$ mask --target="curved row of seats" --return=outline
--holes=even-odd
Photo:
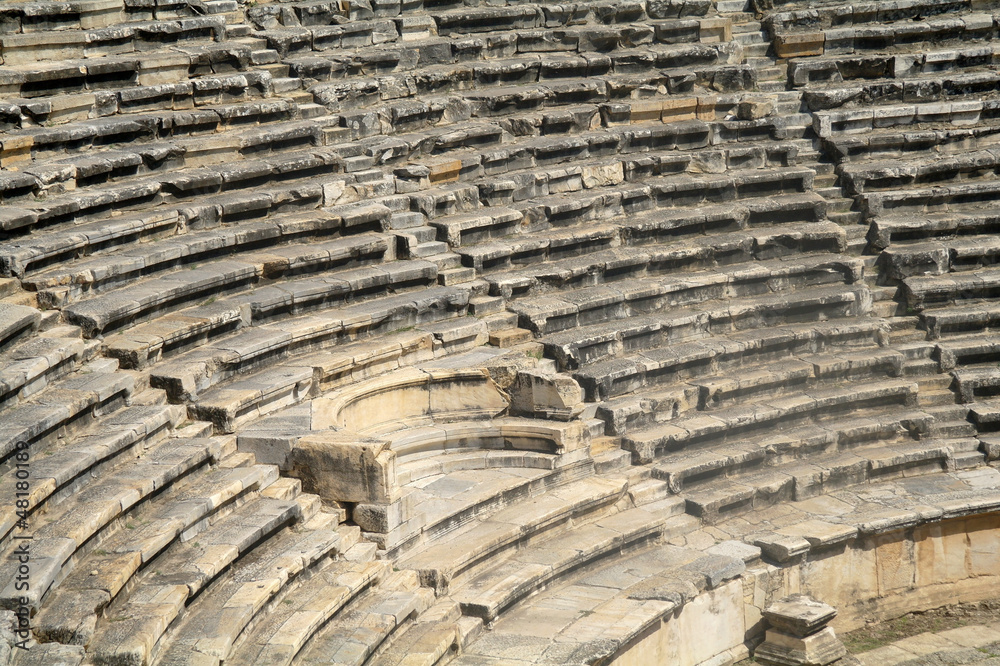
[[[566,626],[593,640],[633,640],[676,608],[631,588],[646,578],[683,580],[683,601],[732,579],[759,554],[715,555],[700,527],[852,486],[978,467],[999,455],[986,432],[1000,427],[994,356],[996,192],[994,16],[966,1],[762,7],[758,18],[730,0],[546,3],[290,2],[79,0],[68,3],[6,3],[0,14],[0,443],[0,549],[9,554],[28,526],[39,554],[31,598],[36,655],[61,650],[94,664],[252,663],[425,664],[504,659],[494,643],[562,594],[590,599]],[[311,429],[314,400],[413,367],[487,368],[512,404],[502,419],[442,424],[379,414],[369,431],[391,442],[401,509],[384,528],[360,506],[310,494],[287,464],[295,439]],[[510,430],[543,416],[572,419],[587,443],[579,449],[520,448]],[[32,491],[18,513],[15,465],[26,445],[32,460]],[[599,654],[582,640],[537,654],[571,664]],[[620,586],[581,581],[584,574],[606,581],[618,564],[638,573]],[[15,589],[4,587],[0,606],[16,607]]]

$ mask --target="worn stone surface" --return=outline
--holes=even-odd
[[[172,664],[725,664],[740,661],[770,631],[771,658],[820,663],[838,653],[821,612],[810,618],[780,611],[781,598],[807,593],[837,608],[837,629],[995,590],[999,444],[998,265],[997,22],[986,2],[879,2],[849,6],[768,0],[652,0],[571,4],[381,0],[258,3],[229,0],[78,0],[4,4],[0,13],[0,606],[34,613],[32,648],[17,663]],[[916,658],[979,646],[967,631],[884,651],[885,662]],[[16,588],[20,543],[31,543],[31,588],[23,601]]]

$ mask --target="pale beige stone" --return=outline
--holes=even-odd
[[[756,660],[764,664],[800,664],[804,666],[825,666],[839,659],[846,654],[846,649],[836,637],[832,627],[826,627],[806,637],[797,637],[770,628],[766,633],[765,642],[759,646],[755,652]]]
[[[862,602],[878,592],[878,577],[875,550],[870,548],[847,548],[842,556],[805,562],[794,570],[801,571],[802,583],[802,591],[815,598],[820,599],[841,611]],[[845,570],[852,573],[848,576],[844,575]]]
[[[998,522],[996,515],[966,519],[969,552],[968,565],[968,573],[974,576],[993,575],[1000,573],[1000,539],[997,534]]]
[[[699,36],[702,43],[724,43],[732,40],[732,19],[728,17],[716,18],[700,19],[700,32]]]
[[[898,532],[888,535],[882,535],[875,538],[876,556],[878,567],[879,593],[885,595],[897,590],[910,588],[914,585],[916,574],[914,544],[906,535]]]
[[[918,656],[911,652],[905,650],[896,645],[889,645],[860,654],[855,655],[863,666],[893,666],[896,664],[914,659]]]
[[[291,473],[302,480],[304,488],[328,501],[389,503],[393,501],[398,494],[395,471],[395,453],[389,449],[387,442],[358,436],[347,432],[327,431],[319,432],[300,438],[293,449],[290,457]]]
[[[670,98],[662,103],[662,109],[661,120],[665,123],[676,122],[686,120],[692,120],[697,117],[700,106],[699,99],[694,97],[690,98]],[[713,107],[713,117],[714,115],[714,105]]]
[[[582,166],[582,176],[583,186],[588,189],[596,187],[600,187],[621,184],[624,180],[623,163],[617,161],[612,164],[606,165]]]
[[[964,647],[971,647],[976,648],[990,644],[1000,642],[1000,631],[981,625],[971,625],[938,632],[937,635],[952,642]]]
[[[916,576],[916,585],[921,586],[944,582],[954,582],[966,577],[966,546],[965,521],[958,520],[940,524],[931,524],[914,530],[914,540],[916,544],[917,569]]]
[[[919,656],[930,654],[944,650],[956,649],[962,646],[946,638],[931,632],[926,632],[921,634],[899,641],[901,647],[907,651]]]

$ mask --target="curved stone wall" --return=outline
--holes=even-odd
[[[906,613],[993,598],[1000,575],[1000,563],[995,546],[1000,517],[994,512],[967,518],[936,520],[914,527],[852,538],[848,541],[810,551],[777,565],[748,561],[745,573],[699,594],[652,625],[613,654],[610,662],[618,666],[655,663],[702,664],[739,660],[747,654],[746,640],[762,639],[762,600],[800,593],[829,600],[839,611],[833,625],[838,632],[852,631],[872,621],[893,618]]]

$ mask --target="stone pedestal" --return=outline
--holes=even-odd
[[[836,609],[804,595],[792,595],[773,604],[763,611],[763,616],[770,624],[765,641],[756,650],[754,655],[758,663],[776,666],[827,666],[846,656],[846,649],[836,636],[832,628],[826,625],[836,616]]]

